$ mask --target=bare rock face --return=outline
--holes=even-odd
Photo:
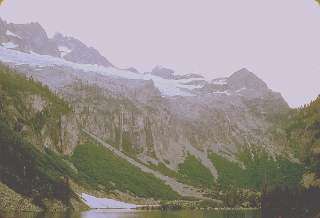
[[[67,106],[57,104],[55,97],[47,94],[44,88],[35,89],[32,91],[26,91],[17,87],[14,94],[7,89],[0,86],[1,113],[3,118],[11,128],[18,132],[30,142],[41,150],[47,148],[65,154],[70,154],[80,141],[80,129],[76,118],[72,112]],[[17,81],[14,79],[13,83]]]
[[[243,88],[249,89],[253,89],[256,91],[264,91],[268,90],[268,87],[266,83],[264,82],[254,74],[248,70],[244,68],[234,73],[228,78],[227,82],[229,87],[233,90],[239,90]]]
[[[48,55],[56,57],[60,55],[53,41],[49,39],[45,31],[39,23],[31,23],[29,24],[7,24],[4,29],[6,30],[5,34],[8,42],[10,41],[19,46],[16,48],[25,52],[33,52],[44,55]]]
[[[74,112],[70,117],[61,117],[59,130],[60,142],[52,146],[64,153],[70,153],[77,144],[81,128],[112,144],[121,150],[138,158],[143,162],[161,162],[173,169],[177,169],[178,165],[183,162],[188,154],[194,155],[217,177],[217,172],[208,157],[208,153],[212,152],[228,154],[232,158],[243,145],[254,144],[268,147],[272,150],[274,146],[269,130],[273,124],[271,120],[277,114],[286,112],[290,108],[280,94],[273,91],[259,78],[245,68],[233,73],[230,77],[220,78],[209,81],[197,74],[181,75],[176,75],[173,70],[158,66],[149,73],[141,74],[133,69],[122,72],[115,68],[94,49],[89,48],[76,39],[59,34],[49,40],[38,24],[30,24],[23,26],[10,24],[0,21],[0,43],[13,42],[20,46],[16,50],[30,50],[60,58],[62,62],[67,60],[71,63],[80,63],[104,66],[103,71],[99,72],[91,68],[88,72],[84,68],[76,69],[69,65],[52,65],[51,58],[47,63],[41,59],[41,68],[32,62],[38,61],[38,56],[26,57],[22,53],[16,56],[26,58],[27,64],[20,64],[19,58],[11,59],[11,66],[23,73],[47,85],[72,105]],[[7,58],[6,54],[10,49],[0,49],[1,57]],[[54,139],[47,139],[47,143],[54,143]],[[37,38],[37,43],[33,41],[33,36]],[[118,72],[123,73],[122,77],[117,75]]]
[[[158,76],[165,79],[174,79],[174,71],[170,69],[159,66],[158,66],[154,68],[150,74],[153,75]]]
[[[1,41],[5,41],[6,29],[6,25],[7,25],[5,21],[0,18],[0,39]]]
[[[159,161],[176,170],[178,165],[183,162],[188,153],[196,156],[216,177],[217,173],[207,157],[208,152],[221,152],[235,154],[242,145],[251,144],[257,144],[267,146],[272,145],[272,137],[267,132],[273,125],[267,120],[274,115],[287,111],[289,107],[280,95],[266,88],[260,96],[240,94],[230,91],[230,95],[222,94],[201,94],[194,96],[161,97],[157,94],[153,95],[148,95],[154,88],[151,82],[149,87],[141,86],[138,92],[142,94],[141,98],[135,95],[118,95],[104,87],[93,84],[86,85],[80,82],[71,85],[62,89],[63,96],[75,107],[79,123],[90,132],[111,143],[119,149],[136,156],[146,162]],[[135,89],[131,89],[130,94]],[[140,99],[149,99],[144,101]]]
[[[65,37],[61,34],[57,33],[52,39],[56,45],[60,53],[60,56],[66,60],[77,63],[86,64],[94,64],[101,65],[107,67],[112,66],[112,64],[95,49],[91,47],[88,47],[80,41],[74,38],[70,37]]]
[[[46,106],[47,103],[41,96],[37,95],[30,95],[32,96],[28,96],[27,102],[31,103],[30,104],[30,110],[36,113],[42,112]]]
[[[113,65],[95,49],[87,46],[80,41],[74,38],[70,37],[66,37],[61,34],[56,34],[52,39],[48,37],[46,32],[43,28],[39,23],[18,24],[8,23],[0,19],[0,44],[5,43],[10,43],[11,47],[10,48],[24,52],[29,53],[36,53],[42,55],[48,55],[54,57],[59,57],[71,62],[83,64],[94,64],[103,66],[108,67]]]
[[[60,144],[63,154],[68,154],[72,153],[76,146],[79,144],[80,140],[81,129],[79,127],[76,117],[72,115],[67,115],[69,116],[62,116],[61,118],[60,135],[61,139]]]
[[[176,75],[174,70],[164,67],[160,66],[156,66],[150,73],[146,73],[152,75],[157,76],[164,79],[174,80],[191,79],[204,79],[204,77],[202,75],[196,74]]]
[[[22,123],[20,124],[24,126],[21,129],[22,132],[25,132],[31,142],[36,145],[41,149],[45,148],[49,148],[58,152],[65,154],[65,155],[70,154],[79,143],[80,141],[80,130],[79,126],[75,117],[71,112],[67,113],[55,115],[50,115],[52,110],[50,106],[53,103],[39,95],[28,95],[25,100],[24,104],[28,105],[28,118],[32,120],[42,119],[44,121],[43,124],[37,124],[37,127],[40,134],[33,134],[32,127],[27,124]],[[16,115],[18,120],[22,119]],[[46,116],[43,114],[49,114]],[[34,122],[40,122],[39,120]]]

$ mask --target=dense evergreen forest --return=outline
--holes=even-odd
[[[263,188],[262,205],[263,215],[265,218],[276,217],[289,217],[293,218],[314,217],[320,217],[320,95],[318,98],[307,105],[298,109],[293,110],[282,122],[283,127],[288,141],[288,145],[293,149],[295,155],[304,167],[304,172],[302,180],[296,184],[285,184],[274,186],[267,186]]]

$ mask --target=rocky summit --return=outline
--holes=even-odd
[[[36,207],[55,204],[64,209],[72,193],[88,192],[93,195],[127,200],[133,203],[150,202],[158,204],[160,200],[176,200],[182,198],[194,198],[209,202],[212,207],[219,205],[230,206],[259,207],[260,197],[259,192],[265,181],[266,173],[270,173],[271,183],[276,184],[288,180],[296,182],[301,176],[301,168],[289,147],[283,128],[280,124],[283,117],[291,110],[281,94],[270,89],[266,83],[245,67],[223,78],[209,79],[198,73],[190,74],[178,74],[174,70],[158,65],[150,72],[140,72],[134,68],[121,69],[111,63],[95,49],[87,46],[79,40],[59,33],[50,39],[39,23],[13,24],[0,19],[0,131],[0,139],[9,142],[0,144],[6,153],[2,153],[3,157],[20,157],[21,168],[15,168],[7,158],[0,159],[0,173],[4,173],[5,177],[0,177],[0,181],[10,189],[29,199],[34,199]],[[242,199],[229,203],[229,193],[233,190]],[[287,171],[291,171],[290,178],[283,176]],[[7,143],[12,143],[13,149],[8,148]],[[62,193],[55,187],[61,187]],[[27,187],[25,192],[21,187]]]
[[[162,163],[171,169],[176,170],[189,154],[193,155],[205,165],[215,177],[219,176],[216,169],[208,159],[208,153],[213,152],[220,153],[234,159],[237,152],[241,147],[250,144],[257,144],[268,147],[272,152],[276,149],[269,131],[272,126],[272,118],[275,114],[287,112],[290,108],[280,94],[269,89],[265,83],[253,73],[246,69],[242,69],[232,74],[228,77],[209,80],[198,74],[178,75],[172,70],[164,67],[157,66],[150,72],[143,73],[130,69],[123,70],[115,67],[94,48],[90,48],[77,39],[57,34],[52,38],[48,38],[46,32],[38,23],[22,24],[12,24],[0,21],[0,60],[22,73],[47,85],[65,99],[74,107],[76,120],[79,128],[83,128],[102,139],[114,142],[115,146],[122,150],[129,152],[144,163]],[[74,146],[65,149],[64,153],[72,152]]]

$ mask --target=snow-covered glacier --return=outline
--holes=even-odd
[[[60,58],[47,55],[41,55],[34,52],[27,53],[13,49],[13,47],[0,46],[0,61],[4,63],[10,63],[16,65],[28,65],[36,69],[38,68],[59,66],[60,67],[66,67],[71,68],[76,71],[89,72],[94,72],[105,76],[112,77],[116,77],[133,80],[152,80],[154,84],[160,91],[163,96],[192,96],[191,90],[202,87],[202,85],[195,85],[189,84],[191,81],[204,80],[203,78],[192,78],[175,80],[173,79],[166,79],[153,75],[145,73],[145,74],[133,72],[127,70],[119,69],[115,67],[107,67],[99,65],[93,64],[82,64],[76,63]]]

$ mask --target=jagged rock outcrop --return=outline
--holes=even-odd
[[[60,56],[66,60],[77,63],[86,64],[94,64],[101,65],[107,67],[112,66],[112,64],[95,49],[91,47],[88,47],[80,41],[79,40],[72,37],[66,37],[59,33],[57,33],[52,39],[56,45],[60,53]]]
[[[87,46],[80,41],[74,38],[70,37],[66,37],[61,34],[57,34],[52,38],[48,38],[47,33],[39,23],[19,24],[8,23],[0,19],[0,44],[5,45],[10,48],[28,53],[34,53],[42,55],[48,55],[54,57],[60,57],[68,61],[83,64],[93,64],[100,65],[108,67],[113,65],[95,49]]]
[[[172,169],[177,169],[179,164],[183,162],[188,154],[194,155],[209,169],[213,175],[218,176],[215,168],[208,159],[208,152],[221,152],[233,158],[235,153],[243,146],[252,144],[267,146],[271,151],[276,149],[269,131],[273,124],[270,120],[274,115],[286,112],[290,108],[280,94],[272,91],[264,82],[246,68],[234,73],[229,77],[215,79],[210,81],[197,74],[181,75],[175,75],[174,71],[163,67],[157,67],[150,73],[143,74],[133,69],[123,70],[114,67],[95,50],[87,47],[78,40],[58,34],[54,38],[49,40],[37,24],[27,24],[32,26],[27,27],[0,22],[6,30],[10,27],[13,33],[22,37],[20,46],[19,38],[14,39],[4,31],[0,30],[0,43],[16,43],[19,47],[13,48],[4,44],[0,48],[0,59],[26,75],[40,81],[62,96],[72,105],[74,112],[74,118],[61,118],[61,126],[65,129],[72,129],[68,137],[62,130],[61,135],[66,142],[60,144],[64,153],[69,153],[74,148],[78,133],[76,126],[83,128],[146,163],[151,162],[155,163],[160,162]],[[21,28],[39,37],[39,43],[34,45],[31,38],[29,44],[23,41],[26,34],[17,29]],[[26,49],[19,49],[23,45],[30,45],[30,49],[36,49],[39,54],[46,54],[53,57],[60,57],[53,59],[49,57],[43,58],[38,55],[26,54]]]
[[[8,73],[7,68],[0,64],[0,118],[6,121],[9,126],[17,132],[21,134],[40,149],[48,148],[64,154],[70,154],[79,143],[80,139],[80,130],[76,118],[71,109],[66,103],[53,94],[46,88],[30,79],[27,79],[13,72]]]
[[[18,46],[15,48],[25,52],[33,52],[44,55],[48,55],[58,57],[59,53],[56,47],[54,42],[48,38],[46,32],[39,23],[21,24],[7,24],[2,21],[6,25],[2,25],[2,31],[4,32],[1,42],[5,42],[7,41],[11,42]]]
[[[204,79],[204,77],[202,75],[196,74],[176,75],[174,70],[165,67],[159,66],[155,66],[157,67],[153,68],[151,72],[146,74],[149,74],[160,77],[160,78],[174,80],[191,79]]]
[[[168,79],[174,79],[174,71],[170,69],[159,66],[158,66],[154,68],[150,74],[161,77],[161,78]]]

